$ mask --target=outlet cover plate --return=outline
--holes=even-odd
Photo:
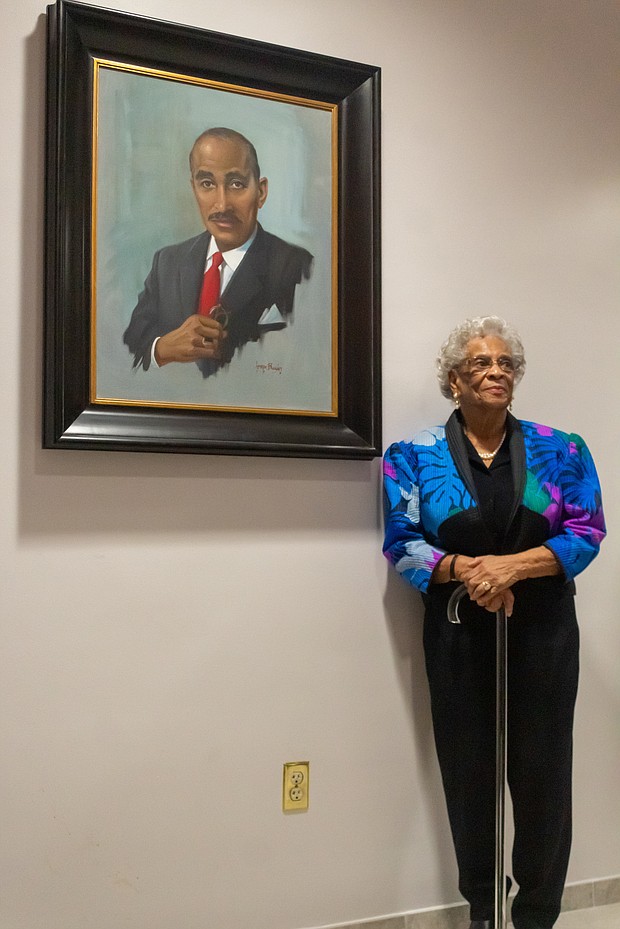
[[[307,811],[309,803],[309,761],[285,763],[283,767],[283,781],[282,808],[284,812]]]

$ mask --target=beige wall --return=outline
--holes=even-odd
[[[2,246],[3,320],[0,570],[2,587],[4,790],[2,929],[300,929],[456,901],[454,868],[432,744],[420,645],[420,609],[416,596],[390,575],[380,556],[379,464],[41,451],[40,434],[44,92],[44,2],[24,0],[2,7]],[[620,10],[615,0],[383,0],[292,2],[237,0],[233,13],[208,0],[130,0],[127,10],[379,65],[383,68],[384,405],[385,444],[449,413],[434,384],[433,355],[450,326],[466,314],[500,311],[522,330],[530,364],[514,412],[585,434],[599,465],[612,535],[602,556],[578,584],[584,667],[576,728],[576,826],[570,881],[620,873],[618,554],[618,232],[620,220],[617,69]],[[309,814],[284,818],[280,810],[281,763],[302,758],[312,761],[312,800]]]

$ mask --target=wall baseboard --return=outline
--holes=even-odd
[[[463,903],[448,906],[348,923],[333,924],[329,926],[316,927],[316,929],[466,929],[469,922],[468,906]],[[586,909],[620,902],[620,875],[603,879],[566,885],[562,902],[562,911]]]

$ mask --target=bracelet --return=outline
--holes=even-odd
[[[450,581],[456,581],[455,568],[455,563],[457,558],[459,557],[457,553],[451,557],[449,572],[449,577]]]

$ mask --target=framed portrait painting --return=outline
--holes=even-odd
[[[60,0],[48,9],[44,447],[314,457],[371,458],[381,453],[380,376],[379,68]]]

